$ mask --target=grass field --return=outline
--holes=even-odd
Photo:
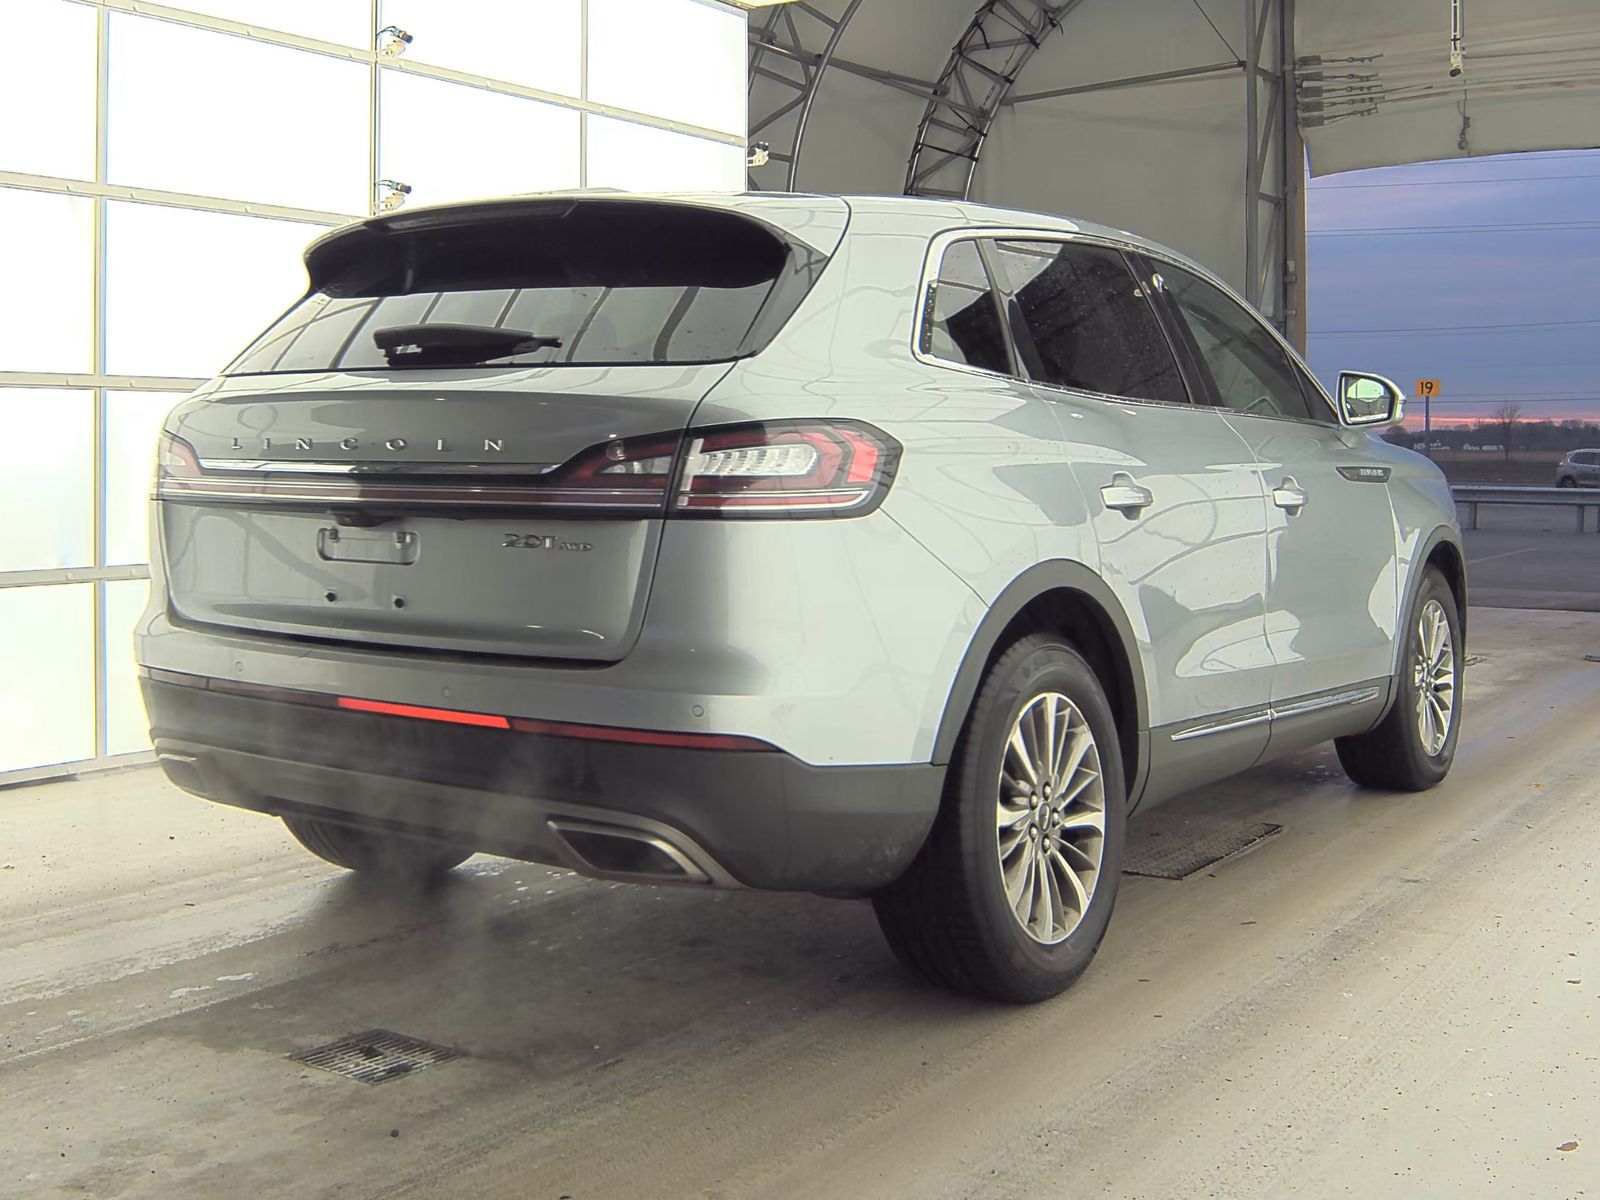
[[[1466,451],[1446,449],[1433,451],[1430,456],[1441,468],[1452,483],[1534,486],[1555,486],[1556,468],[1564,453],[1557,450],[1512,450],[1509,459],[1501,452]]]

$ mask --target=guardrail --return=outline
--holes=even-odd
[[[1479,504],[1535,505],[1573,508],[1575,512],[1576,532],[1586,532],[1586,517],[1590,509],[1600,510],[1600,489],[1479,485],[1453,485],[1451,489],[1465,529],[1476,529]]]

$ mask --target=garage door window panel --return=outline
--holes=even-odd
[[[94,584],[74,584],[0,588],[0,663],[4,663],[6,686],[0,688],[0,773],[91,759],[95,754]]]
[[[22,30],[22,46],[11,43],[0,71],[0,146],[0,170],[83,179],[93,178],[95,153],[96,15],[92,7],[55,0],[8,0],[3,7],[11,31]]]
[[[6,436],[0,440],[0,512],[9,518],[0,523],[0,572],[44,570],[87,566],[94,562],[93,527],[93,455],[85,451],[93,445],[93,393],[84,389],[0,388],[0,425]],[[9,671],[0,671],[0,679],[11,677]]]
[[[575,187],[580,184],[579,113],[543,102],[387,69],[380,76],[380,159],[382,176],[412,186],[408,206]]]
[[[742,191],[745,185],[745,151],[739,146],[592,114],[585,117],[587,186],[639,191]]]
[[[1120,252],[1105,247],[1074,243],[1008,241],[997,243],[997,257],[1021,327],[1019,351],[1036,381],[1064,388],[1132,399],[1180,404],[1190,400],[1176,361],[1145,293]]]
[[[120,13],[112,13],[109,58],[108,170],[112,183],[271,204],[355,214],[366,212],[369,68],[332,57]]]
[[[93,292],[93,201],[86,198],[0,187],[0,280],[0,371],[86,373],[92,370]]]
[[[300,256],[306,243],[324,230],[312,224],[111,201],[107,207],[107,371],[120,375],[205,377],[214,374],[257,332],[305,293],[306,279]]]

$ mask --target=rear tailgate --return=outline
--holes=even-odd
[[[307,252],[311,292],[239,357],[224,379],[177,409],[168,420],[157,492],[170,604],[178,619],[269,634],[464,652],[612,661],[624,656],[637,637],[649,591],[674,456],[699,403],[736,360],[760,352],[808,291],[830,251],[843,231],[842,207],[821,199],[806,242],[732,207],[674,201],[567,198],[461,206],[365,222],[326,237]]]
[[[189,490],[169,479],[162,515],[171,603],[179,618],[260,632],[484,653],[612,660],[632,645],[642,618],[661,528],[661,493],[620,474],[598,494],[582,492],[587,511],[566,503],[545,484],[553,469],[597,446],[651,444],[681,432],[697,404],[728,367],[709,365],[522,372],[486,391],[397,379],[378,389],[227,394],[181,407],[168,424],[193,450],[205,475]]]

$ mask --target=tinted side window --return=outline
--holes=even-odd
[[[1302,389],[1291,358],[1258,319],[1214,285],[1166,262],[1159,268],[1168,292],[1192,335],[1197,348],[1216,385],[1222,405],[1238,412],[1260,415],[1331,420],[1331,412],[1315,412]]]
[[[1172,352],[1143,291],[1123,256],[1115,250],[1084,244],[1047,242],[1001,242],[996,245],[1008,289],[1014,297],[1032,345],[1030,372],[1043,383],[1135,399],[1185,403],[1189,398]]]
[[[1318,382],[1301,364],[1290,359],[1312,419],[1337,424],[1337,418]]]
[[[1011,371],[994,290],[974,240],[954,242],[945,250],[932,291],[932,306],[922,329],[921,351],[941,359],[1001,373]]]

